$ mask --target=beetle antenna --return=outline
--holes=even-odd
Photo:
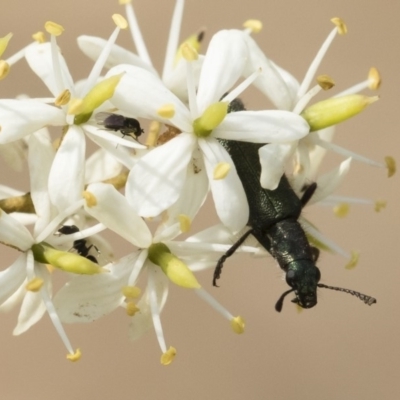
[[[275,306],[275,310],[278,312],[281,312],[283,306],[284,298],[290,293],[294,291],[294,289],[290,289],[282,294],[278,300]]]
[[[337,287],[328,286],[320,283],[316,285],[321,288],[325,288],[351,294],[351,295],[355,296],[364,302],[365,304],[370,305],[377,303],[376,299],[372,297],[353,290]]]

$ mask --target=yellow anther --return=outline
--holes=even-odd
[[[125,5],[131,3],[131,0],[119,0],[119,4],[121,5]]]
[[[386,166],[388,170],[388,177],[392,177],[396,172],[396,162],[394,158],[390,156],[386,156],[384,160],[385,160]]]
[[[126,311],[127,315],[132,317],[133,316],[140,310],[133,301],[131,301],[126,303]]]
[[[198,53],[194,47],[189,43],[183,43],[181,47],[181,51],[183,58],[187,61],[196,61],[198,58]]]
[[[175,357],[177,352],[175,348],[171,346],[170,346],[168,350],[164,353],[162,355],[160,361],[162,365],[168,365],[173,361]]]
[[[66,112],[70,115],[75,115],[79,113],[82,108],[83,102],[83,100],[79,98],[73,98],[75,99],[71,99],[68,106],[68,112]]]
[[[56,269],[56,268],[49,264],[46,264],[46,268],[49,273],[53,273]]]
[[[370,90],[378,90],[381,84],[381,77],[379,72],[375,67],[371,67],[373,68],[370,68],[368,76],[368,82],[369,82],[368,86]]]
[[[225,178],[228,174],[231,168],[231,166],[229,163],[225,162],[219,162],[214,169],[213,174],[213,179],[216,180],[220,180]]]
[[[79,361],[82,355],[80,348],[76,349],[75,353],[71,353],[67,354],[66,358],[71,361],[74,362]]]
[[[157,121],[152,121],[150,124],[146,142],[146,146],[152,147],[156,146],[160,131],[161,127],[161,123]]]
[[[161,117],[166,119],[170,119],[174,117],[175,113],[175,106],[172,104],[166,104],[157,110],[157,114]]]
[[[27,291],[36,292],[38,292],[42,287],[44,283],[44,280],[40,278],[36,277],[34,278],[28,282],[27,283],[25,287]]]
[[[317,80],[318,85],[324,90],[328,90],[335,86],[335,83],[333,79],[328,75],[319,75],[316,80]]]
[[[32,33],[32,37],[36,42],[41,43],[45,43],[46,41],[45,34],[41,31],[40,31],[33,34]]]
[[[262,29],[263,25],[261,21],[259,20],[253,19],[249,19],[243,23],[243,27],[250,30],[254,33],[259,33]]]
[[[245,323],[242,317],[240,316],[239,316],[232,318],[230,322],[232,330],[235,332],[235,333],[240,334],[244,333],[245,327]]]
[[[51,21],[47,21],[45,24],[45,30],[50,34],[56,36],[58,36],[62,34],[64,30],[63,26]]]
[[[84,191],[82,195],[86,202],[87,207],[93,207],[97,205],[97,200],[95,196],[91,192],[85,191]]]
[[[342,218],[346,217],[348,214],[350,209],[350,205],[347,203],[341,203],[333,207],[333,209],[334,213],[337,217]]]
[[[383,200],[378,200],[375,202],[374,209],[376,212],[380,212],[381,210],[386,208],[387,204],[387,201]]]
[[[339,34],[341,35],[345,35],[347,32],[347,27],[345,23],[341,18],[336,17],[331,19],[331,22],[335,24],[337,28]]]
[[[191,220],[189,216],[184,214],[180,214],[178,217],[178,218],[180,225],[180,229],[182,233],[185,233],[189,231],[191,227]]]
[[[169,248],[164,243],[154,243],[149,247],[148,254],[148,259],[154,264],[159,266],[168,278],[174,283],[185,288],[197,289],[201,287],[193,273],[183,261],[170,252]]]
[[[10,33],[5,36],[1,38],[0,39],[0,58],[6,49],[8,45],[9,41],[13,35],[14,34]]]
[[[66,89],[60,93],[57,97],[55,101],[55,105],[58,106],[63,106],[69,103],[69,102],[71,98],[71,94],[69,90],[67,89]]]
[[[304,311],[303,307],[302,307],[298,304],[294,305],[296,306],[296,310],[298,314],[300,314]]]
[[[128,27],[128,23],[127,21],[122,15],[118,14],[113,14],[112,17],[113,20],[117,27],[118,27],[121,29],[125,29]]]
[[[0,60],[0,80],[4,79],[9,74],[10,68],[9,64],[5,61],[4,60]]]
[[[141,293],[141,289],[139,287],[133,286],[124,286],[122,289],[122,294],[127,298],[137,298],[139,297]]]
[[[355,268],[358,263],[359,259],[360,253],[356,251],[352,251],[351,253],[351,257],[349,261],[345,266],[345,268],[350,270]]]

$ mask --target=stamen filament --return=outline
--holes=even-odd
[[[358,154],[348,150],[330,142],[322,140],[316,135],[312,135],[310,139],[313,143],[325,149],[334,151],[346,157],[350,157],[356,160],[373,166],[383,168],[387,167],[383,164],[367,158]]]
[[[304,219],[302,217],[301,222],[301,224],[307,233],[311,235],[313,237],[318,241],[320,242],[330,250],[342,256],[347,259],[351,259],[351,255],[330,239],[321,234],[320,232]]]
[[[56,36],[52,35],[51,36],[51,52],[53,68],[54,75],[56,86],[57,84],[57,92],[61,92],[65,89],[66,89],[62,76],[60,63],[59,56],[59,52],[57,44]]]
[[[79,96],[83,98],[96,83],[100,75],[105,63],[108,58],[112,48],[120,32],[121,28],[117,26],[114,30],[107,42],[101,53],[95,63],[86,81],[83,89]]]
[[[63,327],[60,319],[56,311],[53,303],[48,293],[46,285],[42,285],[44,286],[40,290],[41,295],[48,314],[56,330],[65,346],[70,354],[73,355],[74,351],[72,346],[69,340]],[[32,251],[28,251],[27,256],[27,266],[34,265],[33,255]],[[41,278],[44,279],[41,273],[41,267],[33,269],[32,273]]]
[[[26,46],[11,56],[6,59],[5,61],[11,66],[13,65],[25,57],[25,53],[28,48],[33,45],[36,45],[36,43],[30,43],[30,44]]]
[[[140,253],[135,262],[132,268],[132,271],[129,277],[128,282],[128,286],[135,286],[138,279],[139,275],[148,256],[148,252],[146,248],[140,252]]]
[[[333,40],[338,32],[338,28],[336,26],[330,33],[322,45],[313,61],[312,62],[298,90],[297,98],[302,98],[308,89],[311,82],[320,64],[331,44]]]
[[[51,243],[55,245],[59,245],[72,241],[83,239],[94,235],[106,229],[106,227],[101,223],[97,223],[99,224],[94,225],[91,227],[81,230],[78,232],[71,234],[52,238]]]
[[[158,306],[153,274],[154,272],[153,268],[149,268],[148,281],[148,286],[149,300],[154,328],[160,348],[161,348],[162,353],[165,353],[167,350],[160,317],[160,311]]]
[[[63,211],[53,219],[41,233],[36,237],[35,242],[39,243],[45,240],[48,236],[52,234],[61,223],[70,216],[76,213],[79,209],[83,207],[85,199],[81,199],[73,204]]]
[[[218,312],[225,318],[230,321],[235,317],[226,309],[212,296],[202,288],[198,288],[200,289],[195,289],[195,293],[204,300],[213,308]]]
[[[152,63],[144,41],[141,33],[135,13],[132,4],[128,2],[125,6],[126,15],[128,20],[131,32],[132,38],[136,48],[138,54],[140,58],[150,66],[152,66]]]
[[[250,75],[234,89],[227,94],[221,101],[225,101],[230,102],[241,95],[241,93],[255,81],[258,77],[261,74],[262,70],[260,67],[259,69],[255,71]]]
[[[322,90],[321,86],[317,85],[316,85],[308,91],[304,96],[302,96],[294,107],[293,110],[294,113],[299,114],[301,113],[313,97],[314,97]]]
[[[193,120],[199,117],[199,113],[197,101],[195,82],[193,71],[192,62],[188,61],[186,61],[186,72],[187,86],[188,94],[189,108],[191,113],[191,117]]]
[[[162,74],[162,78],[165,82],[166,77],[170,74],[173,68],[176,53],[178,48],[179,42],[180,31],[183,13],[184,7],[184,0],[177,0],[175,6],[171,23],[166,52]]]

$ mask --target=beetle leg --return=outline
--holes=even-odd
[[[226,259],[234,254],[236,250],[240,247],[249,235],[253,233],[253,229],[250,229],[241,236],[228,250],[223,256],[219,259],[214,271],[213,282],[213,286],[219,287],[216,283],[217,279],[219,279],[222,271],[223,265]]]
[[[309,185],[305,187],[302,197],[301,196],[300,201],[303,209],[305,205],[306,205],[311,198],[315,192],[315,191],[317,188],[317,184],[318,183],[314,182]]]

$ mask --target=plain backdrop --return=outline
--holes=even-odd
[[[171,366],[165,367],[159,364],[160,351],[152,330],[140,341],[132,343],[127,336],[128,319],[122,309],[93,324],[65,326],[73,345],[81,347],[84,356],[77,364],[65,360],[65,349],[46,315],[38,324],[20,337],[11,336],[17,317],[16,311],[0,316],[0,400],[69,399],[79,400],[102,399],[228,399],[387,400],[398,399],[400,394],[400,334],[399,177],[387,179],[385,170],[353,162],[351,170],[339,194],[388,201],[387,209],[375,214],[371,206],[354,206],[346,219],[338,219],[328,207],[315,206],[306,210],[306,216],[326,235],[348,250],[359,250],[361,255],[358,267],[351,271],[344,269],[346,259],[323,253],[318,263],[324,283],[354,289],[376,297],[379,302],[371,307],[348,295],[320,289],[318,306],[300,313],[287,299],[281,315],[275,312],[273,304],[287,287],[273,258],[255,259],[237,254],[226,264],[219,289],[211,287],[212,270],[202,273],[199,278],[205,288],[218,298],[232,313],[242,315],[246,321],[246,332],[240,336],[233,334],[228,323],[190,291],[171,286],[169,299],[162,318],[167,343],[177,348],[178,354]],[[283,0],[279,1],[187,0],[181,36],[186,37],[202,27],[207,27],[206,45],[213,33],[222,28],[240,28],[245,19],[254,18],[262,20],[265,28],[255,37],[269,57],[301,80],[318,49],[332,28],[330,18],[338,16],[347,21],[349,34],[336,39],[318,72],[331,75],[337,83],[336,93],[363,79],[371,66],[377,67],[384,78],[379,94],[382,99],[358,117],[343,124],[337,130],[335,143],[381,162],[388,153],[399,160],[400,144],[399,119],[399,28],[400,2],[393,0]],[[66,1],[52,0],[2,0],[1,36],[13,31],[14,36],[4,58],[30,42],[32,33],[42,29],[45,21],[52,20],[64,25],[65,31],[58,42],[76,80],[86,77],[92,65],[80,52],[76,45],[76,36],[85,34],[108,37],[113,28],[111,14],[124,11],[115,1],[73,0]],[[161,69],[174,1],[133,1],[140,25],[155,66]],[[33,96],[48,96],[47,90],[22,60],[0,84],[1,98],[9,98],[23,92]],[[29,187],[25,171],[12,174],[1,160],[0,181],[26,191]],[[271,107],[255,90],[242,96],[249,108]],[[194,231],[217,221],[210,202],[194,226]],[[1,269],[6,268],[16,256],[15,252],[1,247]],[[118,39],[118,44],[134,50],[130,35],[124,31]],[[326,171],[342,160],[338,155],[330,155],[323,166]]]

